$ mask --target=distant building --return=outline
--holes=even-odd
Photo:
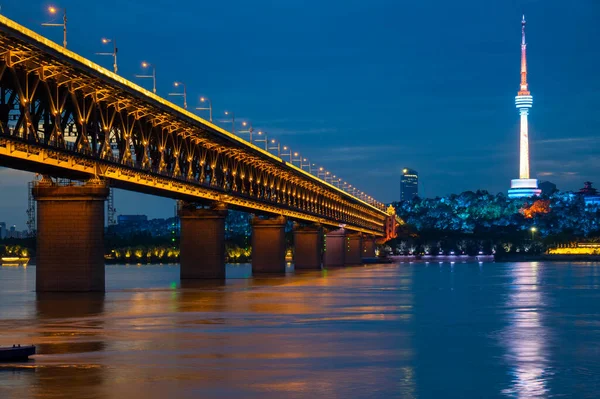
[[[118,218],[118,224],[120,225],[135,224],[145,223],[149,220],[148,219],[146,215],[119,215]]]
[[[548,196],[552,194],[557,191],[557,186],[553,183],[548,181],[544,181],[540,183],[539,182],[538,188],[541,189],[542,195],[546,195]]]
[[[400,188],[400,200],[403,201],[407,200],[411,200],[418,196],[418,172],[412,169],[404,168],[402,172]]]
[[[578,194],[583,196],[586,205],[600,205],[600,195],[598,192],[598,190],[592,187],[592,182],[588,181],[584,183],[584,188],[580,189]]]
[[[6,238],[7,234],[6,227],[6,223],[4,222],[0,222],[0,239],[2,239]]]

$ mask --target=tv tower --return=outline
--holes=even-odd
[[[521,78],[520,89],[515,99],[516,108],[520,111],[520,156],[519,179],[515,179],[511,180],[511,187],[508,191],[509,198],[528,197],[536,195],[540,195],[541,191],[538,187],[537,179],[530,179],[529,156],[528,119],[529,110],[532,106],[533,100],[528,87],[527,78],[526,41],[525,34],[526,22],[525,17],[523,14],[522,23],[521,60]]]

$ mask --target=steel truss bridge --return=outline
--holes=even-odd
[[[318,223],[331,227],[344,225],[349,229],[378,237],[388,236],[389,216],[381,204],[371,200],[367,202],[344,191],[150,92],[0,15],[0,165],[69,179],[88,179],[94,177],[106,180],[114,187],[193,202],[216,201],[224,203],[233,208],[258,213],[283,215],[301,221]]]

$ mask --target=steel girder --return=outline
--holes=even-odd
[[[46,43],[37,43],[31,31],[14,31],[15,27],[6,25],[6,18],[0,16],[0,162],[6,166],[69,176],[98,176],[108,179],[114,185],[133,190],[189,200],[217,200],[248,211],[281,214],[300,220],[311,221],[333,226],[344,225],[348,228],[379,236],[385,235],[386,213],[253,146],[122,79],[116,81],[110,72],[87,67],[76,56],[65,50],[61,52]],[[85,60],[97,69],[103,69]]]

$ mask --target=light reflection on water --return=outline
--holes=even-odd
[[[0,398],[52,398],[57,397],[102,398],[129,397],[167,398],[223,397],[278,398],[328,397],[436,398],[445,397],[551,397],[556,396],[597,397],[600,368],[600,295],[594,288],[600,284],[600,274],[596,264],[518,263],[490,263],[378,265],[252,278],[249,265],[228,266],[228,281],[178,281],[178,266],[107,266],[107,294],[35,294],[35,268],[0,268],[0,345],[36,343],[39,355],[26,364],[0,364]]]
[[[502,343],[506,348],[506,359],[511,369],[512,376],[511,387],[503,391],[507,396],[522,398],[547,397],[548,392],[547,382],[551,375],[551,371],[549,367],[548,338],[550,331],[544,327],[542,317],[544,311],[548,306],[543,296],[543,292],[540,288],[539,276],[540,272],[538,262],[533,262],[524,266],[515,264],[512,270],[513,279],[507,302],[509,324],[502,336]]]

